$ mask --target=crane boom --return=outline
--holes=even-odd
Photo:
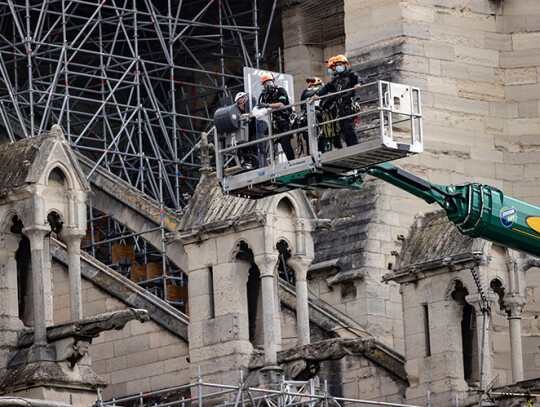
[[[429,203],[436,203],[444,209],[448,218],[458,229],[464,235],[483,238],[503,246],[522,251],[540,257],[540,207],[531,204],[506,195],[498,188],[477,183],[468,183],[446,186],[431,183],[390,163],[381,163],[364,168],[346,176],[327,173],[320,174],[307,172],[280,178],[278,182],[304,189],[351,188],[360,188],[364,180],[364,174],[369,174],[393,185]]]
[[[457,185],[444,186],[431,183],[389,163],[382,163],[368,168],[367,173],[398,187],[420,198],[429,203],[437,203],[445,210],[448,218],[458,229],[462,234],[474,237],[480,237],[501,245],[526,252],[540,257],[540,207],[525,202],[504,194],[501,190],[491,186],[474,183],[468,183]]]

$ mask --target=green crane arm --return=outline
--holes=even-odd
[[[433,184],[389,163],[383,163],[368,167],[367,173],[394,185],[420,198],[429,203],[438,203],[446,212],[448,218],[463,234],[474,237],[480,237],[498,244],[525,252],[540,257],[540,207],[519,200],[504,194],[499,189],[486,185],[473,183],[445,186]]]

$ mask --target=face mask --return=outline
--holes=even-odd
[[[337,72],[340,73],[344,72],[345,71],[345,67],[343,66],[337,66],[336,69]]]
[[[333,69],[329,68],[328,69],[328,74],[333,75],[334,73]]]
[[[263,85],[265,91],[266,90],[268,92],[272,92],[275,88],[274,84],[269,82],[268,82]]]

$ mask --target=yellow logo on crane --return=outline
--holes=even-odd
[[[513,230],[535,238],[540,239],[540,217],[536,216],[530,216],[526,218],[526,222],[527,224],[536,234],[529,233],[514,227],[510,228]]]
[[[534,216],[530,216],[526,218],[526,222],[529,227],[535,231],[535,232],[540,234],[540,217]]]
[[[514,228],[511,229],[517,232],[523,233],[525,235],[531,236],[540,239],[540,217],[538,216],[529,216],[525,221],[529,227],[537,233],[537,234],[533,235],[532,233],[526,232],[525,231]]]

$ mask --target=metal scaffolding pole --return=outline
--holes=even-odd
[[[88,1],[66,0],[51,2],[28,0],[21,4],[0,0],[0,20],[4,33],[13,31],[11,39],[3,33],[6,44],[0,47],[0,99],[3,109],[0,125],[9,133],[13,119],[18,124],[26,137],[39,134],[58,121],[74,148],[94,159],[105,155],[103,165],[114,171],[113,162],[127,159],[127,154],[137,154],[142,164],[143,156],[156,154],[152,146],[162,146],[166,182],[174,187],[164,189],[164,200],[168,206],[179,208],[184,207],[183,193],[193,191],[198,168],[186,168],[178,158],[192,151],[202,131],[208,130],[212,120],[209,116],[221,96],[228,94],[228,88],[242,86],[242,72],[231,73],[226,62],[243,58],[248,64],[257,59],[257,24],[245,15],[252,11],[252,1],[241,1],[233,7],[211,0],[202,4],[198,1],[167,2],[163,10],[150,1],[105,1],[93,3]],[[115,175],[145,190],[144,172],[140,173],[139,171],[116,170]],[[248,46],[244,38],[254,38],[254,48]],[[96,148],[102,148],[102,154],[92,154]],[[146,118],[141,111],[146,111],[150,119],[145,125]],[[17,69],[24,64],[25,70]]]
[[[199,179],[199,165],[194,148],[200,141],[200,135],[212,127],[214,111],[222,97],[243,88],[243,74],[240,63],[246,66],[265,65],[259,50],[258,19],[264,10],[270,11],[271,1],[237,0],[187,0],[158,2],[147,0],[60,0],[54,1],[26,0],[22,2],[0,0],[0,136],[10,141],[39,135],[58,122],[73,148],[94,162],[87,176],[92,177],[100,166],[158,202],[163,209],[167,207],[181,212],[187,205],[186,193],[191,196]],[[94,207],[89,205],[89,252],[103,261],[110,257],[111,242],[118,238],[118,228],[113,217],[100,222]],[[143,231],[123,232],[141,252],[136,258],[146,261],[149,252]],[[99,226],[109,244],[101,245],[95,234]],[[153,249],[161,255],[165,275],[164,245]]]

